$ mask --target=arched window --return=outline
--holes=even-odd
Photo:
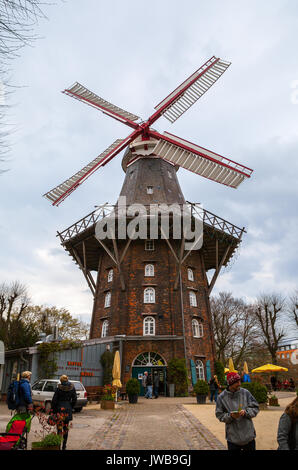
[[[105,307],[110,307],[111,305],[111,293],[110,291],[106,293],[105,298],[105,302],[104,307],[107,308]]]
[[[187,269],[188,276],[188,280],[190,281],[194,281],[194,274],[192,269],[190,268]]]
[[[204,365],[202,361],[198,359],[195,362],[196,369],[197,379],[204,380],[205,380]]]
[[[104,320],[102,326],[102,330],[101,337],[105,337],[108,336],[108,330],[109,324],[108,320]]]
[[[193,336],[198,338],[203,337],[203,325],[202,321],[196,320],[198,319],[193,319],[192,322],[192,328]]]
[[[190,291],[189,294],[190,306],[197,307],[197,302],[196,293],[194,291]]]
[[[144,290],[144,303],[155,303],[155,289],[150,287]]]
[[[113,269],[110,269],[108,272],[108,282],[112,282],[113,280]]]
[[[152,264],[148,264],[146,265],[145,266],[145,276],[152,277],[154,276],[154,265]]]
[[[150,317],[146,317],[143,322],[143,334],[144,336],[149,335],[155,335],[155,320],[154,318],[149,316]]]

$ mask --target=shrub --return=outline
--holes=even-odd
[[[168,366],[167,375],[168,373],[168,383],[171,384],[171,383],[175,384],[175,396],[188,396],[188,381],[186,364],[184,359],[174,358],[169,361]]]
[[[103,385],[106,385],[112,382],[113,379],[112,374],[113,365],[114,359],[114,353],[109,350],[106,350],[101,356],[100,361],[103,368]]]
[[[249,382],[245,382],[241,384],[241,387],[246,389],[250,391],[250,392],[254,397],[258,403],[266,403],[267,401],[267,388],[263,385],[257,382],[253,382],[247,383]]]
[[[42,441],[32,443],[32,446],[34,443],[34,447],[45,447],[60,446],[62,438],[61,435],[59,435],[55,433],[49,433],[51,434],[46,435]]]
[[[218,380],[222,386],[223,385],[225,384],[225,379],[224,366],[220,361],[216,361],[214,365],[215,371],[215,375],[217,375]]]
[[[127,395],[139,395],[140,391],[140,384],[139,380],[135,378],[132,378],[128,380],[126,384],[126,391]]]
[[[198,380],[194,386],[193,389],[196,394],[207,395],[208,395],[209,391],[209,387],[206,381],[202,380]]]

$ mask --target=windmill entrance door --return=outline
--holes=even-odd
[[[166,396],[166,367],[164,359],[158,354],[150,352],[146,352],[138,356],[135,360],[133,364],[132,371],[132,377],[138,379],[141,387],[140,391],[140,395],[143,396],[145,395],[145,390],[142,384],[142,379],[144,375],[145,371],[152,374],[153,383],[154,383],[154,379],[158,374],[159,380],[159,387],[158,391],[160,395]]]

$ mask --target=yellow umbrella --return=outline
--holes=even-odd
[[[238,372],[234,367],[233,361],[231,357],[229,360],[229,372]]]
[[[121,388],[122,386],[122,384],[120,380],[121,375],[121,371],[120,358],[119,351],[116,351],[114,358],[112,373],[113,380],[111,384],[117,388]],[[116,402],[117,400],[117,391],[116,393]]]
[[[247,362],[245,360],[244,364],[243,369],[244,374],[248,374],[247,375],[249,374]]]
[[[284,367],[279,366],[272,364],[266,364],[264,365],[259,367],[252,370],[253,373],[257,372],[273,372],[284,371],[288,371],[288,369]]]
[[[224,371],[226,373],[230,372],[229,371],[229,368],[225,368]]]

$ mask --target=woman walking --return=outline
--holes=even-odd
[[[281,416],[279,422],[278,430],[277,439],[279,445],[278,450],[298,450],[298,395],[286,408],[284,412]]]
[[[57,434],[61,434],[63,439],[62,444],[62,450],[65,450],[68,437],[69,427],[69,423],[72,419],[72,410],[76,403],[77,397],[74,385],[70,383],[66,375],[62,375],[60,378],[60,384],[58,384],[57,388],[54,394],[51,405],[53,413],[57,415]]]
[[[210,396],[210,400],[211,404],[213,401],[213,397],[215,402],[217,401],[217,398],[220,387],[218,380],[216,375],[214,375],[212,379],[211,378],[209,382]]]

